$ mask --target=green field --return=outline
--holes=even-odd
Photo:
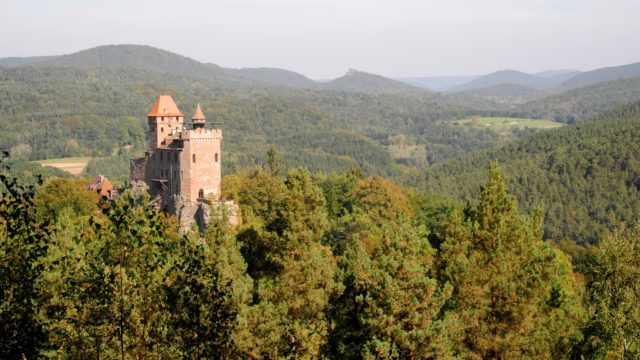
[[[48,166],[58,168],[69,173],[74,175],[78,175],[82,173],[86,167],[91,157],[72,157],[70,158],[63,158],[51,159],[35,161],[43,166]]]
[[[475,118],[468,118],[455,121],[455,123],[463,125],[492,128],[497,131],[510,129],[518,127],[523,128],[548,129],[559,127],[565,125],[564,124],[549,120],[518,118],[490,117],[477,117]],[[474,119],[476,120],[474,125]]]

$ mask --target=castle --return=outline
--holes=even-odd
[[[188,227],[195,218],[201,226],[207,222],[211,204],[220,204],[221,196],[221,143],[223,138],[221,129],[214,126],[208,127],[206,119],[198,103],[190,122],[184,122],[184,116],[170,95],[159,95],[147,116],[149,129],[149,145],[144,157],[131,160],[131,178],[133,187],[143,187],[155,200],[160,207],[178,216],[184,227]]]

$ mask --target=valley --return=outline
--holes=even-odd
[[[504,69],[485,75],[390,78],[352,68],[336,79],[318,82],[296,72],[271,67],[227,68],[146,45],[106,45],[64,55],[0,59],[0,280],[0,358],[331,358],[520,359],[634,358],[640,351],[638,343],[620,343],[637,332],[640,197],[640,67],[638,63],[586,71],[554,69],[532,73]],[[88,185],[98,175],[105,175],[114,189]],[[186,212],[199,221],[183,226]],[[131,158],[144,166],[131,172]],[[198,109],[193,117],[176,109]],[[217,146],[202,155],[203,143]],[[215,162],[215,177],[205,170]],[[215,151],[215,160],[201,160]]]

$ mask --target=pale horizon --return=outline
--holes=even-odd
[[[198,61],[230,68],[259,67],[279,68],[294,71],[316,80],[332,79],[344,75],[349,68],[393,78],[409,77],[482,75],[501,70],[512,69],[528,73],[559,69],[589,70],[640,62],[640,47],[634,46],[636,34],[640,33],[640,23],[636,19],[640,11],[640,1],[569,0],[561,3],[550,0],[492,0],[480,3],[469,0],[457,0],[444,3],[428,0],[371,1],[361,0],[220,0],[216,1],[190,0],[180,2],[141,0],[128,1],[118,0],[108,3],[88,3],[77,0],[27,0],[11,1],[3,7],[7,16],[0,25],[0,32],[13,35],[0,38],[0,57],[24,57],[68,54],[102,45],[129,44],[148,45],[192,58]]]

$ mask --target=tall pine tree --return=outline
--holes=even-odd
[[[468,208],[464,211],[458,211],[445,226],[441,255],[443,280],[451,283],[454,287],[454,293],[449,305],[461,318],[465,326],[464,333],[457,345],[463,357],[482,359],[529,358],[557,358],[567,353],[575,339],[580,336],[578,329],[584,314],[581,304],[582,286],[565,255],[541,239],[540,216],[528,217],[519,214],[515,199],[508,194],[505,182],[497,165],[492,163],[489,175],[489,182],[482,190],[477,208]]]

